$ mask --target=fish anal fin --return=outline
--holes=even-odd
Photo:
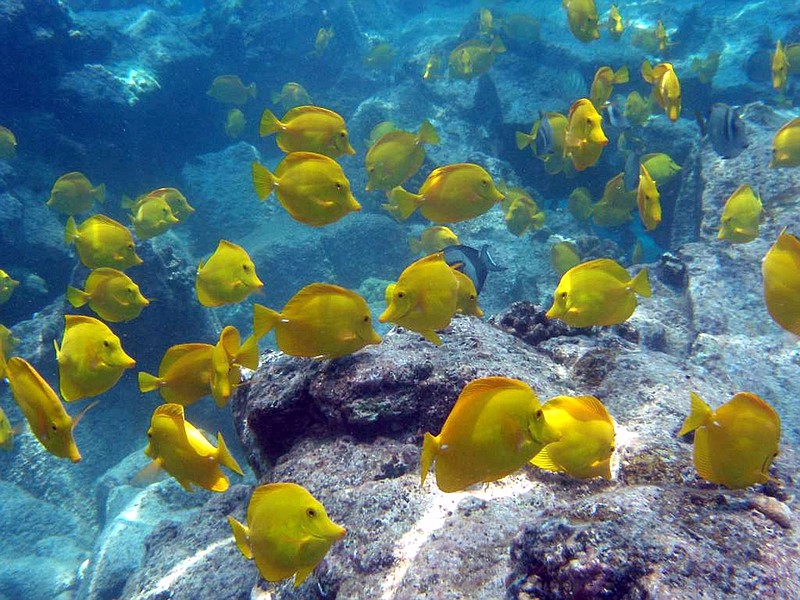
[[[708,437],[708,431],[705,429],[700,429],[695,433],[693,462],[698,475],[705,480],[714,483],[718,483],[717,479],[714,473],[710,456],[710,447]]]
[[[555,463],[550,454],[546,445],[545,447],[530,460],[530,463],[542,469],[555,472],[562,472],[565,470]]]

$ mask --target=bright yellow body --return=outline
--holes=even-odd
[[[278,146],[285,153],[300,152],[313,152],[336,158],[344,154],[356,154],[350,143],[345,122],[340,115],[330,110],[316,106],[299,106],[290,110],[283,116],[282,120],[278,120],[272,112],[266,109],[262,115],[259,128],[261,138],[275,133]]]
[[[600,38],[598,26],[598,13],[594,0],[562,0],[562,5],[566,10],[569,29],[575,38],[582,42],[587,43]]]
[[[607,227],[615,227],[632,220],[632,212],[637,206],[636,191],[625,191],[624,173],[619,173],[606,183],[603,196],[592,208],[592,218],[596,226]]]
[[[263,284],[256,274],[255,266],[247,253],[241,246],[225,240],[220,240],[216,250],[207,261],[201,261],[198,267],[196,278],[196,291],[199,302],[205,307],[213,307],[240,302],[252,293],[261,289]]]
[[[616,42],[620,39],[624,31],[624,26],[622,18],[617,6],[612,4],[609,12],[608,29],[610,35]]]
[[[662,153],[650,153],[642,156],[639,163],[646,167],[647,171],[658,187],[661,187],[669,183],[680,171],[682,167],[676,163],[668,154]]]
[[[12,278],[4,271],[0,269],[0,305],[1,305],[8,301],[16,288],[18,287],[20,282]]]
[[[211,385],[212,356],[215,346],[210,344],[194,343],[173,345],[165,352],[159,367],[158,378],[142,371],[138,375],[140,391],[147,392],[158,390],[165,403],[179,404],[183,406],[187,406],[212,393]]]
[[[103,322],[91,317],[75,315],[65,315],[65,329],[60,348],[54,340],[59,371],[60,392],[65,401],[69,402],[101,394],[113,387],[125,371],[135,366],[135,360],[124,352],[120,340]]]
[[[176,188],[166,187],[168,188],[159,188],[152,191],[139,197],[134,202],[127,199],[123,199],[122,207],[131,209],[132,214],[138,212],[142,204],[154,199],[162,199],[166,201],[173,214],[179,221],[183,221],[187,217],[194,212],[194,208],[189,204],[185,196]]]
[[[244,475],[241,468],[229,452],[220,433],[217,435],[218,447],[213,446],[197,428],[185,419],[183,407],[176,404],[165,404],[156,408],[152,416],[150,428],[147,433],[149,442],[144,454],[152,459],[156,465],[174,477],[185,490],[191,492],[193,485],[216,492],[223,492],[229,488],[229,480],[219,466],[224,466],[240,475]]]
[[[650,101],[643,98],[639,92],[633,91],[627,96],[624,109],[624,115],[630,124],[636,126],[640,126],[644,124],[652,114],[652,105]]]
[[[568,119],[568,125],[565,137],[564,153],[571,158],[576,170],[581,171],[594,165],[599,158],[604,148],[609,142],[602,128],[602,117],[597,111],[591,101],[584,97],[574,102],[570,109]]]
[[[289,300],[280,313],[258,304],[254,305],[254,336],[259,337],[274,329],[278,348],[287,355],[330,359],[352,354],[367,345],[380,343],[381,337],[373,330],[371,313],[365,300],[353,291],[330,284],[314,283],[303,288]]]
[[[221,75],[214,78],[210,89],[206,92],[207,95],[224,104],[243,105],[251,98],[255,98],[257,91],[256,84],[252,83],[245,86],[238,75]]]
[[[733,243],[747,243],[757,238],[759,233],[759,226],[761,214],[763,209],[761,200],[753,191],[749,185],[743,184],[728,198],[722,212],[720,227],[717,239],[723,239]]]
[[[503,195],[495,186],[490,175],[480,166],[469,163],[457,163],[435,169],[427,178],[421,187],[418,194],[413,194],[400,187],[394,188],[389,194],[389,203],[381,205],[396,218],[405,221],[418,207],[423,217],[435,223],[454,223],[470,219],[485,213],[495,204],[503,199]]]
[[[432,226],[424,229],[419,239],[409,239],[409,244],[411,251],[415,254],[423,253],[427,255],[438,252],[451,245],[458,245],[460,242],[457,236],[452,230],[445,226]]]
[[[629,71],[627,66],[623,66],[615,72],[608,66],[602,66],[595,73],[590,92],[590,99],[597,110],[600,110],[603,106],[611,97],[615,84],[621,84],[629,82]]]
[[[361,207],[352,194],[349,181],[338,163],[325,155],[308,152],[293,152],[285,157],[277,167],[274,174],[258,163],[252,163],[253,182],[257,194],[262,201],[273,191],[283,207],[297,221],[315,227],[321,227],[337,221],[351,212],[360,211]]]
[[[782,93],[785,89],[788,81],[789,65],[781,40],[777,40],[776,49],[771,58],[771,64],[772,84],[774,89]]]
[[[601,402],[593,396],[572,397],[559,396],[550,400],[542,406],[546,421],[560,436],[559,440],[547,445],[530,462],[543,469],[559,472],[564,472],[573,477],[581,479],[586,478],[601,477],[611,480],[610,459],[615,449],[615,434],[613,420]]]
[[[138,239],[143,241],[160,235],[179,222],[164,196],[153,196],[147,201],[142,203],[131,213],[130,218],[135,233]]]
[[[507,51],[499,37],[495,37],[491,44],[475,39],[466,41],[455,48],[450,54],[448,60],[450,77],[469,80],[489,71],[495,59],[495,55]]]
[[[650,65],[649,61],[645,60],[642,66],[642,74],[645,81],[653,85],[652,95],[656,102],[664,109],[666,114],[671,121],[677,121],[680,115],[682,98],[680,82],[671,63],[660,63],[653,67]]]
[[[641,164],[639,182],[637,189],[637,203],[640,217],[647,231],[657,228],[661,221],[662,215],[660,200],[660,195],[656,183],[650,175],[643,162]]]
[[[227,326],[223,328],[211,356],[211,372],[210,383],[212,394],[218,407],[223,408],[229,400],[234,390],[241,381],[241,368],[246,367],[254,371],[258,366],[258,350],[257,339],[254,335],[242,342],[239,332],[234,326]]]
[[[505,214],[505,222],[508,229],[513,235],[519,237],[529,230],[533,231],[539,229],[544,225],[545,215],[540,209],[534,199],[524,190],[518,187],[510,188],[503,186],[501,190],[505,197],[501,204],[503,210]]]
[[[115,268],[122,271],[132,266],[141,264],[142,260],[136,253],[132,234],[124,225],[103,215],[93,215],[77,226],[72,216],[67,221],[65,232],[65,243],[70,244],[74,243],[81,261],[87,268],[94,269],[105,267]]]
[[[256,487],[248,505],[246,524],[242,524],[229,516],[228,521],[232,529],[237,546],[246,558],[254,560],[262,577],[267,581],[275,582],[295,576],[294,587],[299,586],[322,560],[334,543],[345,536],[346,530],[330,520],[323,505],[304,488],[292,483],[273,483]]]
[[[85,175],[79,172],[70,172],[60,177],[53,186],[50,197],[46,204],[57,211],[70,216],[85,212],[91,209],[95,202],[103,203],[105,198],[105,188],[104,183],[94,188]]]
[[[757,483],[765,483],[770,480],[769,469],[778,452],[781,427],[780,418],[772,407],[756,395],[749,393],[739,393],[714,411],[693,391],[691,396],[692,410],[679,433],[680,437],[694,430],[694,464],[699,476],[710,482],[724,485],[732,489],[746,488]]]
[[[29,363],[20,357],[11,357],[0,371],[4,371],[9,384],[11,394],[28,422],[32,433],[47,450],[56,457],[67,458],[74,462],[81,461],[81,456],[73,438],[73,430],[78,420],[73,421],[53,389]]]
[[[772,158],[769,166],[772,168],[783,168],[796,167],[800,166],[800,117],[796,117],[781,127],[775,135],[772,144]]]
[[[554,293],[554,304],[545,316],[549,318],[558,318],[573,327],[608,326],[624,322],[631,316],[637,305],[636,294],[649,297],[651,292],[645,268],[633,280],[626,270],[612,259],[597,259],[576,265],[563,275]]]
[[[550,251],[550,259],[551,265],[555,271],[560,276],[568,271],[575,266],[580,263],[581,258],[577,247],[574,243],[566,241],[562,241],[552,244]]]
[[[403,271],[395,284],[390,284],[386,290],[387,308],[378,318],[381,323],[391,322],[419,333],[436,345],[441,344],[441,340],[435,332],[448,326],[457,309],[459,284],[452,268],[445,262],[442,253],[425,256],[413,263]]]
[[[800,242],[797,237],[788,233],[784,230],[762,260],[762,272],[765,302],[768,311],[776,323],[786,330],[800,337]]]
[[[419,170],[425,158],[424,144],[439,144],[439,138],[434,128],[428,121],[424,121],[417,134],[397,130],[384,134],[368,151],[365,160],[368,179],[366,190],[389,190],[401,184]]]
[[[68,301],[75,307],[80,307],[88,303],[90,309],[107,322],[122,322],[129,321],[139,316],[144,307],[149,306],[149,300],[143,296],[137,284],[121,271],[107,267],[93,270],[87,278],[84,291],[69,286],[66,295]]]
[[[421,459],[421,481],[423,485],[431,465],[435,463],[437,486],[444,492],[461,491],[474,484],[495,481],[513,473],[536,455],[547,444],[558,440],[558,435],[546,421],[536,394],[522,381],[500,377],[487,377],[471,381],[462,391],[437,437],[426,432]]]

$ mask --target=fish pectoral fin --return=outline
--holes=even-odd
[[[298,569],[295,575],[294,584],[295,588],[299,586],[312,572],[315,569],[316,565],[303,567]]]
[[[159,459],[155,459],[138,472],[130,481],[130,485],[134,487],[145,487],[158,481],[163,478],[164,472]]]
[[[426,330],[418,332],[426,339],[435,345],[441,345],[442,341],[438,334],[434,330]]]
[[[557,472],[563,472],[564,469],[554,462],[548,450],[547,446],[546,446],[536,454],[530,461],[530,463],[542,469]]]

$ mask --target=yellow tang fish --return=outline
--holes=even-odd
[[[500,37],[495,37],[491,44],[475,39],[469,40],[456,47],[450,54],[448,59],[449,73],[451,77],[469,80],[489,71],[494,62],[495,55],[507,51]]]
[[[615,449],[615,435],[614,422],[604,405],[594,396],[582,396],[576,397],[558,396],[543,404],[542,409],[547,423],[560,435],[560,439],[544,447],[530,462],[539,468],[557,472],[564,472],[573,477],[581,479],[600,477],[611,480],[610,459]]]
[[[1,305],[8,301],[16,288],[19,286],[20,282],[11,278],[4,270],[0,270],[0,305]]]
[[[17,429],[12,427],[5,413],[0,406],[0,449],[8,451],[12,450],[14,436],[18,433]],[[4,363],[4,359],[0,358],[0,362]]]
[[[336,222],[351,212],[360,211],[361,207],[352,194],[350,184],[341,167],[336,161],[325,155],[309,152],[291,152],[281,161],[273,174],[265,167],[256,162],[252,163],[252,176],[254,188],[260,200],[264,200],[274,191],[279,202],[296,221],[315,227],[320,227]]]
[[[368,178],[366,190],[389,190],[401,184],[416,173],[422,165],[425,157],[424,144],[439,144],[439,137],[432,125],[427,120],[422,123],[417,134],[399,130],[387,133],[374,143],[367,153],[365,161]]]
[[[612,4],[609,12],[608,27],[609,33],[613,40],[618,41],[621,37],[624,31],[624,26],[622,18],[617,6]]]
[[[368,140],[364,141],[366,146],[371,147],[380,139],[385,135],[391,132],[398,130],[397,126],[391,121],[382,121],[373,127],[370,132]]]
[[[171,403],[187,406],[212,393],[211,385],[212,369],[212,356],[215,346],[210,344],[198,343],[190,343],[171,346],[164,354],[159,367],[158,377],[145,372],[138,372],[138,381],[140,392],[145,393],[158,390],[165,403]]]
[[[173,213],[169,204],[164,196],[151,196],[147,201],[140,203],[130,215],[129,217],[134,229],[137,238],[142,241],[155,237],[163,233],[180,221]]]
[[[577,247],[574,243],[567,241],[563,241],[552,244],[550,251],[550,259],[551,265],[555,271],[560,276],[568,271],[575,266],[580,263],[581,259],[580,253]]]
[[[239,523],[232,516],[227,517],[238,548],[247,560],[254,560],[261,576],[267,581],[276,582],[294,576],[294,587],[298,587],[322,560],[334,543],[346,536],[346,530],[330,520],[323,505],[304,488],[294,483],[271,483],[256,487],[248,504],[246,524]]]
[[[69,402],[99,395],[113,387],[125,371],[134,367],[137,362],[123,351],[120,340],[103,322],[91,317],[75,315],[65,315],[65,329],[60,349],[55,339],[54,344],[59,371],[60,392],[65,401]]]
[[[772,144],[772,156],[769,168],[783,168],[796,167],[800,166],[800,117],[796,117],[782,126],[774,136]]]
[[[599,110],[611,97],[615,85],[626,83],[629,81],[629,70],[627,66],[623,66],[615,72],[608,66],[602,66],[595,73],[590,92],[590,98],[593,105]]]
[[[195,284],[197,296],[201,305],[208,307],[214,307],[241,302],[249,295],[261,289],[263,284],[256,274],[255,266],[248,254],[242,247],[226,240],[221,240],[212,255],[206,260],[201,260],[198,267]]]
[[[122,209],[130,209],[133,213],[137,212],[139,208],[142,204],[155,199],[165,199],[173,214],[179,221],[183,221],[191,214],[195,211],[186,198],[177,188],[166,187],[168,188],[159,188],[152,191],[139,197],[135,201],[131,201],[128,197],[123,197]]]
[[[592,202],[590,192],[586,187],[578,187],[571,192],[568,198],[568,210],[578,222],[584,222],[588,221],[592,214]]]
[[[16,155],[16,151],[17,141],[15,136],[11,130],[3,126],[0,126],[0,160],[12,160]]]
[[[598,23],[598,13],[594,0],[562,0],[562,7],[566,9],[569,29],[575,38],[582,42],[587,43],[600,38]]]
[[[213,397],[218,407],[223,408],[229,400],[235,388],[241,381],[241,368],[245,367],[253,370],[257,369],[259,356],[257,343],[258,339],[255,335],[249,337],[242,343],[238,329],[232,326],[225,326],[220,334],[219,339],[212,352],[210,385]]]
[[[719,67],[721,54],[718,52],[711,52],[705,59],[693,58],[691,64],[691,70],[696,74],[699,81],[704,84],[710,84],[712,81]]]
[[[657,186],[661,187],[669,183],[678,173],[682,169],[668,154],[662,153],[650,153],[642,156],[640,160],[640,164],[644,165]]]
[[[771,480],[768,473],[773,460],[778,453],[781,428],[780,418],[774,409],[755,394],[744,392],[737,393],[733,398],[713,411],[696,393],[691,392],[691,414],[685,421],[678,435],[682,436],[694,431],[694,466],[700,477],[712,483],[721,484],[731,489],[742,489],[758,483],[766,483]]]
[[[747,243],[757,238],[759,234],[759,222],[763,207],[760,197],[754,193],[750,185],[744,184],[739,186],[727,200],[723,208],[718,238],[726,240],[732,243]]]
[[[295,107],[305,105],[310,105],[312,102],[308,93],[301,84],[294,82],[288,82],[282,86],[280,91],[272,94],[272,103],[281,105],[285,112]]]
[[[20,340],[14,336],[11,330],[1,324],[0,325],[0,353],[6,357],[10,357],[13,350],[18,345]],[[4,376],[0,371],[0,379]]]
[[[637,91],[633,91],[627,96],[623,113],[626,120],[633,126],[641,126],[648,120],[652,113],[652,103],[650,99],[646,100]]]
[[[596,225],[604,227],[613,227],[632,220],[631,211],[637,208],[636,190],[626,191],[624,179],[626,173],[622,172],[608,180],[604,188],[603,196],[592,208],[592,218]]]
[[[328,46],[335,34],[332,25],[331,27],[319,29],[315,38],[315,55],[320,56]]]
[[[395,52],[389,43],[379,43],[371,48],[363,60],[363,65],[368,68],[379,71],[387,71],[391,66],[395,57]]]
[[[345,154],[355,154],[354,148],[350,145],[348,133],[344,119],[338,114],[330,110],[316,106],[299,106],[290,110],[284,115],[282,120],[278,120],[272,112],[265,108],[260,121],[259,132],[261,137],[277,134],[276,142],[279,148],[286,153],[297,152],[313,152],[336,158]]]
[[[70,216],[90,210],[96,201],[102,204],[105,200],[105,185],[101,184],[95,187],[91,183],[81,172],[70,172],[60,177],[53,186],[50,197],[46,204],[50,207],[62,213]]]
[[[496,481],[521,468],[548,444],[559,440],[559,435],[547,421],[534,390],[522,381],[501,377],[487,377],[474,380],[466,385],[457,399],[438,436],[425,433],[421,458],[421,481],[423,485],[434,460],[437,484],[440,490],[447,492],[461,491],[474,484]]]
[[[567,132],[565,136],[564,155],[570,157],[576,170],[581,171],[594,165],[599,158],[604,148],[608,144],[608,140],[602,128],[602,117],[597,111],[590,100],[586,98],[581,98],[574,102],[569,111]]]
[[[386,291],[387,309],[378,317],[381,323],[391,322],[421,334],[435,345],[440,345],[442,341],[434,330],[446,329],[457,309],[459,286],[459,279],[454,275],[455,270],[446,263],[442,252],[422,258],[409,265],[401,274],[396,283],[388,286]]]
[[[143,308],[149,305],[149,300],[142,295],[138,285],[122,272],[115,269],[105,267],[93,270],[86,280],[85,287],[83,291],[74,287],[67,287],[66,298],[74,307],[78,308],[88,304],[90,309],[107,322],[124,322],[129,321],[139,316]]]
[[[239,109],[232,109],[227,112],[224,128],[225,134],[232,139],[238,139],[244,130],[247,122],[243,112]]]
[[[666,29],[661,19],[658,19],[654,34],[658,42],[658,52],[664,53],[670,43]]]
[[[183,406],[176,404],[163,404],[155,409],[147,434],[149,442],[143,453],[154,461],[147,470],[162,469],[174,477],[187,492],[193,492],[192,485],[216,492],[225,492],[229,486],[229,480],[219,466],[224,466],[243,477],[242,470],[227,448],[221,434],[217,433],[217,447],[213,446],[197,428],[185,419]]]
[[[215,78],[206,94],[219,102],[226,104],[243,105],[251,98],[256,98],[257,88],[255,82],[245,86],[238,75],[222,75]]]
[[[424,81],[431,81],[439,78],[442,73],[442,57],[438,54],[433,54],[428,59],[425,65],[422,77]]]
[[[501,206],[505,214],[504,220],[509,231],[514,235],[519,237],[529,230],[533,231],[539,229],[544,225],[545,215],[540,209],[534,199],[524,190],[518,187],[508,188],[501,185],[500,190],[505,196]]]
[[[438,252],[449,246],[461,244],[456,234],[452,230],[445,226],[431,226],[423,230],[419,239],[409,238],[409,246],[412,253],[417,254],[421,253],[430,254]]]
[[[646,268],[642,270],[632,279],[626,270],[612,259],[597,259],[576,265],[563,275],[554,293],[554,304],[546,314],[549,319],[557,318],[574,327],[608,326],[624,322],[632,315],[637,305],[636,294],[646,297],[651,297],[651,291]]]
[[[680,83],[671,63],[660,63],[653,67],[646,59],[642,66],[642,75],[645,81],[653,85],[652,95],[655,100],[664,110],[669,119],[674,122],[679,118],[681,110],[681,88]]]
[[[11,357],[6,364],[1,364],[4,359],[0,355],[0,371],[5,373],[12,396],[28,422],[32,433],[43,446],[53,455],[60,458],[67,458],[73,462],[81,461],[81,456],[73,438],[73,431],[83,416],[95,403],[89,405],[73,420],[64,408],[63,404],[52,388],[28,362],[19,357]]]
[[[466,315],[475,316],[479,318],[483,317],[484,313],[478,304],[478,292],[472,279],[466,274],[454,267],[453,272],[456,278],[458,285],[456,303],[456,311]]]
[[[565,157],[564,148],[566,134],[568,126],[568,119],[565,115],[554,112],[541,114],[541,118],[534,123],[530,135],[522,132],[516,132],[516,147],[521,150],[530,145],[535,156],[544,162],[546,172],[552,175],[564,171],[566,165],[571,165],[571,161]]]
[[[134,241],[130,230],[120,223],[109,218],[104,215],[93,215],[77,226],[73,217],[68,218],[65,230],[65,243],[69,245],[74,243],[81,261],[88,269],[95,269],[103,267],[110,267],[123,271],[128,268],[142,263],[141,258],[136,254]]]
[[[777,324],[786,330],[800,337],[800,242],[798,238],[788,233],[784,229],[780,234],[777,240],[762,260],[762,270],[764,294],[767,310]]]
[[[640,174],[637,192],[637,202],[640,218],[647,232],[657,228],[661,221],[662,215],[660,200],[660,196],[656,183],[650,175],[643,162],[640,166]]]
[[[771,58],[771,71],[773,88],[778,91],[783,92],[786,87],[788,79],[789,65],[781,40],[777,40],[776,49]]]
[[[411,193],[399,186],[389,191],[389,203],[381,205],[399,220],[406,220],[418,207],[423,217],[435,223],[455,223],[476,217],[486,212],[505,197],[495,186],[490,175],[480,166],[469,163],[457,163],[438,168],[431,172],[422,185],[418,194]]]
[[[372,327],[372,317],[366,301],[355,292],[335,285],[323,283],[313,283],[299,290],[286,304],[280,313],[259,304],[254,305],[254,335],[259,338],[274,329],[277,346],[283,352],[289,355],[325,359],[332,359],[351,354],[368,345],[379,344],[382,340]]]

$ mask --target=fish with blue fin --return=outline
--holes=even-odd
[[[747,131],[745,123],[742,119],[739,109],[723,103],[713,103],[707,118],[696,114],[697,121],[703,135],[708,137],[713,149],[724,159],[738,157],[749,145]]]
[[[452,267],[465,274],[474,282],[478,295],[481,292],[487,276],[490,271],[500,272],[508,269],[498,265],[490,254],[488,245],[484,245],[479,249],[464,245],[447,246],[443,251],[445,262]]]

